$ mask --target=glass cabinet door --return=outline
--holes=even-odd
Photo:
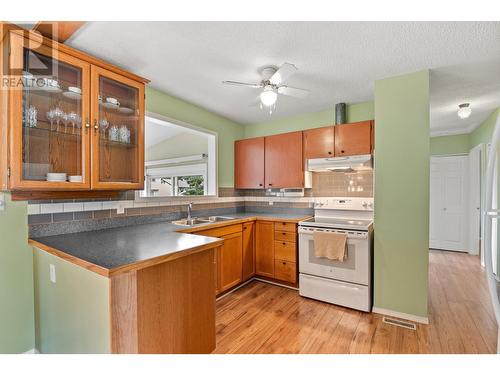
[[[11,65],[23,68],[18,74],[21,85],[11,90],[14,144],[11,156],[11,189],[36,189],[59,190],[85,189],[90,187],[88,127],[89,105],[89,64],[44,46],[33,49],[28,48],[24,38],[15,36],[12,40]]]
[[[144,149],[143,145],[144,113],[144,85],[132,80],[96,66],[92,66],[92,105],[93,131],[92,150],[93,188],[100,189],[142,189],[144,181]]]

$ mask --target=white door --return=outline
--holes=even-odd
[[[447,157],[431,157],[430,192],[430,248],[467,252],[469,246],[468,242],[467,219],[468,198],[467,195],[467,172],[468,156],[451,156]]]
[[[469,251],[471,254],[478,255],[480,251],[481,237],[481,152],[482,144],[472,149],[469,154],[469,195],[470,199],[469,206],[469,213],[470,217],[469,224],[470,231],[469,242]]]

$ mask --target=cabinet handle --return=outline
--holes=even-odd
[[[259,186],[263,186],[263,184],[261,183],[259,183]]]
[[[286,262],[282,262],[283,265],[286,265]]]
[[[344,153],[346,151],[342,150],[341,149],[341,153]]]
[[[283,241],[282,245],[286,245],[285,241],[284,243]]]
[[[90,124],[88,119],[87,117],[85,125],[86,131],[87,132],[91,125]]]
[[[97,119],[94,119],[94,125],[95,135],[97,135],[97,131],[99,130],[99,126],[97,122]]]
[[[272,184],[270,183],[267,185],[272,186]]]
[[[327,154],[332,155],[332,152],[330,151],[327,152],[329,153]]]

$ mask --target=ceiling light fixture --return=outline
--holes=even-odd
[[[470,103],[464,103],[459,105],[459,109],[457,113],[460,118],[463,119],[468,118],[471,114],[472,111],[470,107]]]
[[[268,107],[269,107],[273,106],[276,102],[277,98],[277,94],[273,87],[271,85],[267,85],[264,89],[260,95],[260,99],[262,104]]]

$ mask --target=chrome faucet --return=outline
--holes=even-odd
[[[191,201],[189,204],[188,202],[187,209],[187,219],[189,222],[192,218],[191,216],[192,210],[192,204],[193,204]]]

